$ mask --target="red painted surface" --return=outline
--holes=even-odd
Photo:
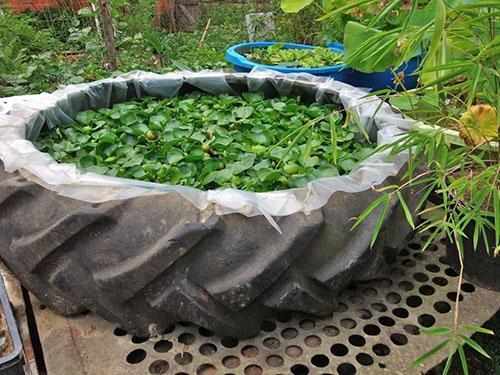
[[[15,13],[19,13],[26,10],[39,11],[45,8],[57,8],[61,6],[65,6],[72,9],[77,10],[82,8],[88,5],[88,0],[0,0],[1,3],[8,3],[9,8]]]
[[[155,6],[156,11],[156,15],[161,16],[169,11],[169,0],[158,0],[156,3],[156,8]]]

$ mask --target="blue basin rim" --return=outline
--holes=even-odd
[[[226,51],[226,60],[236,66],[250,70],[256,67],[273,70],[285,73],[294,73],[303,72],[318,75],[327,75],[347,69],[347,65],[343,64],[319,68],[290,68],[273,65],[266,65],[257,63],[250,60],[245,57],[244,54],[252,49],[259,48],[265,48],[276,44],[279,42],[250,42],[246,43],[242,43],[231,47]],[[291,43],[284,43],[284,48],[305,49],[312,49],[317,48],[314,46]],[[342,46],[333,46],[329,48],[343,54],[344,51]]]
[[[406,89],[413,89],[417,87],[419,77],[418,68],[422,58],[421,56],[416,56],[403,63],[402,65],[394,69],[394,73],[389,69],[378,72],[365,73],[351,68],[345,70],[342,79],[344,82],[357,87],[366,87],[376,91],[388,88],[392,89],[403,90],[403,87],[399,86],[397,88],[393,81],[395,72],[397,74],[401,72],[404,73],[403,84]],[[328,48],[335,50],[339,48],[343,48],[343,44],[333,41],[329,41],[327,44]]]

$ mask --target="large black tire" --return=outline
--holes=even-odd
[[[219,216],[210,209],[201,212],[179,195],[172,193],[97,204],[93,204],[63,197],[23,178],[17,173],[5,173],[0,162],[0,257],[25,286],[45,304],[61,314],[75,314],[88,309],[134,333],[142,336],[156,333],[177,320],[190,321],[222,334],[242,338],[256,334],[262,321],[276,310],[292,310],[315,314],[326,314],[335,310],[337,293],[351,281],[375,278],[383,272],[389,249],[400,247],[410,232],[405,223],[404,214],[396,202],[391,204],[386,216],[377,249],[370,249],[369,244],[377,214],[372,215],[354,231],[349,231],[353,223],[349,219],[363,211],[379,193],[369,190],[355,194],[335,192],[325,207],[307,214],[300,213],[277,219],[282,236],[261,216],[250,218],[237,214]],[[407,199],[411,206],[417,199],[408,194]]]

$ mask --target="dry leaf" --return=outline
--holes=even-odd
[[[489,142],[498,138],[498,127],[496,109],[489,105],[481,104],[472,106],[464,113],[460,119],[459,129],[461,138],[463,138],[466,144],[473,146],[481,145],[481,144]]]

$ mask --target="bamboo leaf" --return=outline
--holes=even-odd
[[[452,342],[450,346],[450,349],[446,363],[442,373],[442,375],[447,375],[451,366],[453,355],[456,349],[456,345],[455,342]]]
[[[434,86],[451,80],[456,77],[467,73],[469,69],[465,68],[464,68],[457,70],[442,76],[440,76],[440,78],[428,82],[420,87],[416,90],[420,92],[423,91],[428,88],[434,87]]]
[[[463,348],[463,346],[462,345],[458,343],[458,350],[459,356],[463,371],[464,375],[468,375],[469,374],[467,362]]]
[[[415,226],[412,215],[405,200],[400,191],[397,191],[396,193],[400,203],[402,207],[407,221],[414,230]]]
[[[366,209],[364,210],[362,214],[358,217],[356,222],[351,229],[352,230],[353,230],[358,226],[383,202],[385,195],[381,195]]]
[[[435,0],[435,9],[434,30],[433,34],[427,55],[425,61],[423,65],[428,65],[431,58],[434,58],[438,50],[443,34],[445,25],[446,17],[446,9],[443,0]]]
[[[493,193],[493,199],[494,215],[495,237],[495,243],[497,247],[500,241],[500,191],[496,189]]]
[[[469,87],[468,94],[467,92],[468,98],[467,103],[467,107],[471,106],[474,100],[476,93],[479,80],[479,79],[481,75],[482,69],[481,65],[477,65],[476,71],[475,72],[474,79],[471,83]]]
[[[424,244],[423,248],[422,246],[422,251],[423,251],[428,248],[428,247],[434,240],[439,232],[440,228],[441,227],[436,227],[435,229]]]
[[[381,228],[388,209],[389,203],[391,199],[391,196],[387,194],[388,195],[384,195],[384,197],[381,211],[377,219],[376,225],[372,235],[370,246],[372,249],[376,241]]]
[[[336,16],[337,14],[344,13],[349,10],[358,7],[378,1],[379,0],[360,0],[352,3],[350,2],[343,6],[333,10],[325,15],[319,18],[320,21]]]
[[[444,348],[452,341],[451,339],[447,339],[442,342],[434,348],[420,357],[415,361],[411,364],[411,368],[415,368],[424,363],[437,353]]]
[[[376,24],[382,19],[395,7],[402,1],[400,0],[394,0],[390,3],[385,5],[385,6],[381,12],[377,15],[369,22],[368,27],[372,27]]]
[[[461,9],[482,8],[490,7],[494,8],[498,8],[499,4],[497,0],[494,0],[490,1],[473,1],[459,4],[456,8],[457,10]]]
[[[492,359],[491,358],[485,350],[475,341],[473,339],[468,337],[464,335],[459,335],[464,341],[466,343],[478,352],[484,356],[490,359]]]
[[[337,155],[338,151],[337,146],[337,138],[336,123],[334,118],[332,114],[329,117],[330,131],[332,147],[332,159],[333,165],[337,166]]]
[[[437,183],[436,181],[433,181],[426,189],[424,192],[422,197],[417,206],[415,211],[418,212],[424,207],[427,202],[427,200],[429,196],[434,190]]]
[[[367,143],[371,144],[372,142],[370,141],[368,133],[366,131],[365,127],[361,124],[357,115],[350,110],[347,111],[350,113],[350,117],[353,121],[357,127],[360,133],[362,134],[365,139]]]
[[[420,332],[429,335],[444,335],[449,334],[453,332],[452,328],[448,327],[432,327],[430,328],[420,328]]]

